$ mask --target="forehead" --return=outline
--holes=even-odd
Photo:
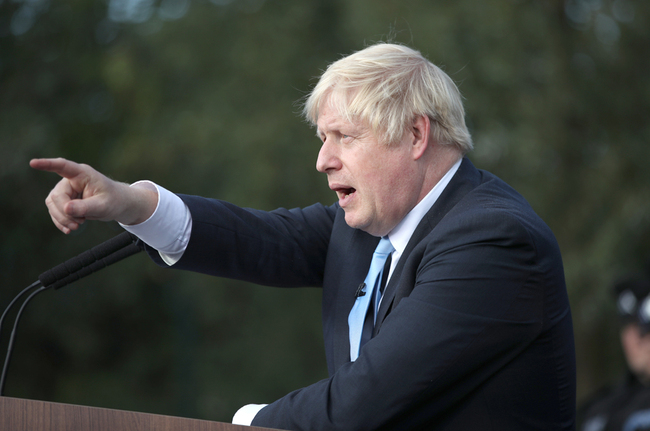
[[[347,118],[334,107],[327,103],[324,103],[318,113],[318,117],[316,125],[318,134],[322,133],[358,130],[366,129],[361,122],[355,122]]]

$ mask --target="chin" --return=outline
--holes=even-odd
[[[369,222],[356,219],[356,220],[353,219],[346,214],[345,220],[347,225],[352,228],[361,230],[369,234],[378,237],[385,235],[379,231],[376,226],[372,226]]]
[[[366,231],[367,225],[363,220],[359,220],[359,218],[346,211],[345,218],[346,224],[352,228]]]

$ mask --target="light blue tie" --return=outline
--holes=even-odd
[[[383,237],[375,249],[368,273],[362,285],[366,288],[356,299],[348,318],[350,345],[350,356],[352,361],[356,360],[359,353],[362,331],[366,314],[368,310],[369,305],[381,278],[385,263],[388,257],[394,250],[394,248],[387,237]]]

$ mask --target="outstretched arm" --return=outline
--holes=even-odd
[[[88,165],[80,164],[61,158],[55,159],[34,159],[30,161],[30,166],[35,169],[56,173],[62,177],[46,199],[46,204],[53,222],[58,229],[67,234],[76,229],[86,220],[117,221],[123,224],[128,225],[140,223],[149,218],[156,208],[158,198],[156,192],[145,188],[131,187],[127,184],[112,180],[105,176]]]

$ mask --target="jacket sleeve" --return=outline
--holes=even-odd
[[[287,287],[322,286],[323,271],[334,215],[337,209],[318,204],[302,209],[279,209],[270,212],[241,208],[226,202],[194,196],[179,195],[187,205],[192,216],[192,232],[188,246],[182,257],[173,267],[216,276],[243,280],[263,285]],[[151,258],[161,266],[165,266],[157,252],[148,249]]]

